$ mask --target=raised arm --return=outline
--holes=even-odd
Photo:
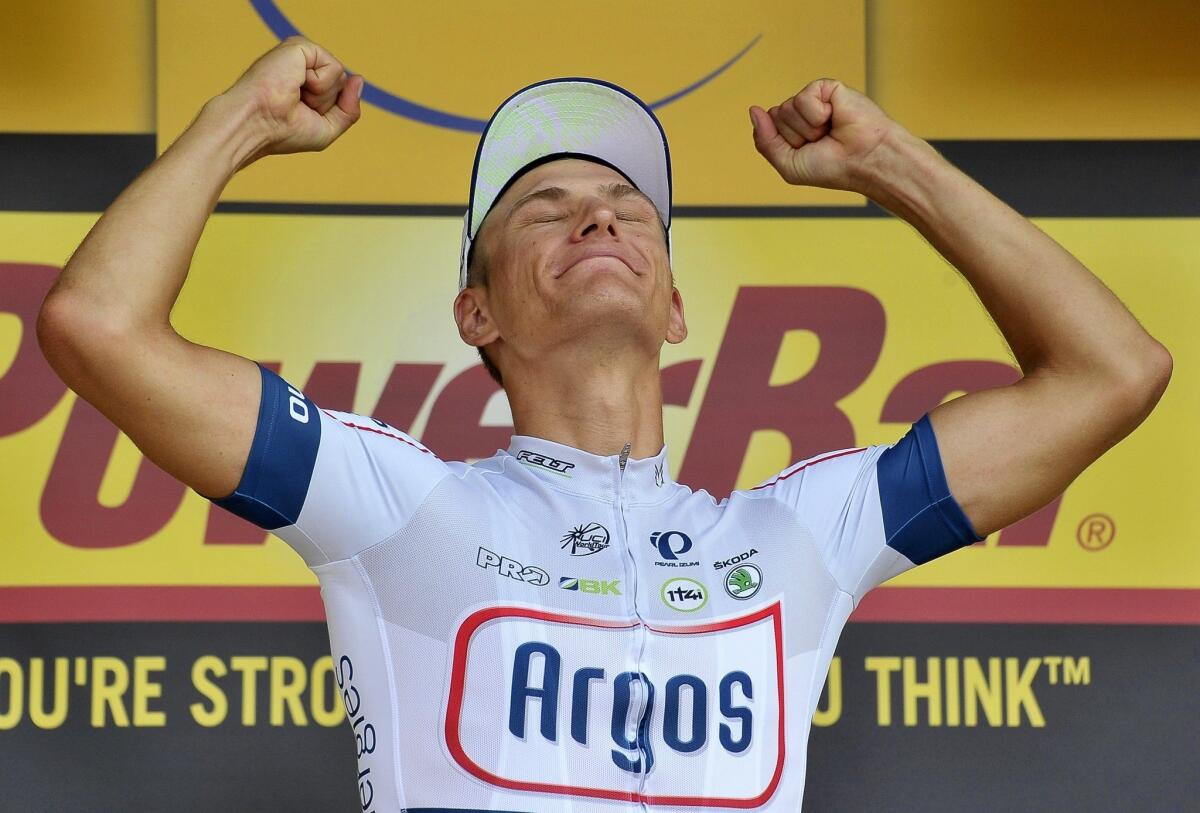
[[[820,79],[770,111],[752,107],[756,147],[787,182],[860,192],[914,226],[967,279],[1003,334],[1024,374],[1014,385],[969,394],[936,407],[930,414],[949,488],[980,536],[1004,527],[1048,503],[1098,457],[1135,429],[1149,414],[1165,390],[1171,374],[1172,357],[1089,270],[1050,237],[941,157],[932,147],[887,117],[871,100],[834,79]]]
[[[42,305],[37,327],[39,343],[50,364],[68,385],[123,430],[152,461],[205,496],[220,497],[231,493],[239,482],[255,430],[261,386],[258,368],[248,359],[188,341],[174,330],[169,319],[205,224],[225,186],[237,171],[265,155],[324,149],[359,118],[362,77],[346,77],[340,63],[317,44],[295,37],[283,42],[257,60],[229,90],[209,101],[188,129],[112,203],[75,252]]]

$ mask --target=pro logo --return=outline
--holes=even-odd
[[[494,568],[498,571],[500,575],[536,586],[544,586],[549,583],[549,576],[546,571],[534,566],[526,566],[514,560],[496,553],[481,546],[478,550],[476,565],[486,570]]]

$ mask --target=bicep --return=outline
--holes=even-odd
[[[133,332],[112,330],[97,323],[44,314],[39,326],[39,339],[47,359],[67,384],[124,432],[153,463],[205,496],[223,496],[235,490],[244,467],[255,431],[261,388],[260,371],[255,363],[238,355],[186,341],[167,326]]]
[[[1099,390],[1091,393],[1082,387],[1069,387],[1049,376],[1027,376],[1013,385],[971,393],[938,406],[928,414],[938,442],[948,486],[979,535],[985,536],[1009,525],[1041,508],[1062,492],[1088,466],[1124,435],[1114,433],[1109,408],[1111,395]]]
[[[255,433],[262,391],[261,369],[254,361],[217,349],[185,342],[160,362],[158,371],[165,379],[154,392],[158,408],[149,403],[130,412],[128,435],[159,466],[204,496],[220,497],[231,493],[237,485],[245,467]],[[177,360],[179,367],[169,362],[167,358]]]

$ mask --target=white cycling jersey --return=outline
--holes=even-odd
[[[896,444],[835,451],[795,464],[764,484],[720,500],[671,480],[665,449],[652,458],[624,462],[533,437],[514,436],[510,448],[473,464],[443,461],[405,433],[372,418],[322,409],[264,367],[262,401],[253,447],[237,491],[215,502],[277,534],[297,551],[321,581],[336,675],[357,745],[359,795],[363,811],[523,811],[527,813],[729,810],[797,811],[802,799],[810,722],[842,627],[856,604],[870,588],[916,565],[979,539],[948,489],[927,415]]]

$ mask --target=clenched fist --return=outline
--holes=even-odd
[[[869,163],[873,152],[889,133],[903,129],[869,98],[836,80],[826,78],[812,81],[797,94],[766,111],[757,106],[750,107],[755,147],[788,183],[867,193],[869,182]]]
[[[251,157],[250,162],[266,155],[323,150],[358,120],[361,114],[360,97],[365,80],[359,75],[347,76],[341,63],[322,47],[302,37],[294,36],[286,39],[255,61],[230,89],[222,95],[250,104],[265,131],[265,144]]]

